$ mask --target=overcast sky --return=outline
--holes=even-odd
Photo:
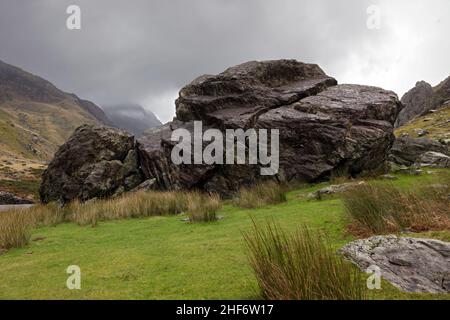
[[[72,92],[101,106],[127,102],[138,103],[154,113],[164,122],[171,120],[175,110],[174,101],[181,88],[199,75],[219,73],[228,67],[247,61],[287,58],[319,64],[327,74],[334,77],[341,83],[356,83],[374,85],[393,90],[401,95],[421,79],[436,85],[450,74],[450,0],[340,0],[149,0],[0,0],[0,59],[43,77],[65,91]],[[81,30],[68,30],[66,26],[66,9],[71,3],[81,7]],[[368,29],[367,24],[368,17],[367,8],[376,4],[381,10],[381,24],[379,29]]]

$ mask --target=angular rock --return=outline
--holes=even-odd
[[[336,80],[328,76],[316,64],[307,64],[293,60],[276,60],[262,62],[252,61],[229,68],[219,75],[205,75],[198,78],[182,89],[176,103],[176,111],[177,119],[184,122],[195,120],[201,120],[224,127],[233,128],[244,128],[253,126],[258,115],[270,109],[293,103],[305,97],[316,94],[328,87],[338,84]]]
[[[344,170],[354,175],[366,170],[377,169],[385,160],[387,152],[393,142],[393,124],[402,106],[395,93],[378,88],[358,85],[335,85],[336,81],[327,75],[316,65],[310,65],[291,60],[251,62],[233,67],[216,76],[201,76],[180,91],[180,96],[176,102],[177,119],[173,122],[147,132],[139,141],[140,158],[146,178],[155,178],[157,187],[163,189],[180,189],[199,188],[209,192],[218,192],[226,195],[238,190],[240,186],[252,184],[261,179],[257,166],[182,165],[176,166],[171,163],[170,152],[174,144],[170,139],[172,131],[183,127],[192,133],[193,120],[202,120],[204,128],[216,128],[222,131],[229,128],[280,129],[280,172],[275,178],[282,181],[296,179],[310,181],[325,178],[335,170]]]
[[[416,167],[423,167],[444,168],[450,168],[450,157],[442,153],[430,151],[419,156],[414,165]]]
[[[401,101],[405,107],[403,109],[399,114],[395,123],[395,127],[399,127],[405,124],[415,118],[425,114],[433,108],[433,99],[434,93],[433,89],[431,85],[424,81],[419,81],[421,82],[417,82],[415,87],[409,91],[402,97]]]
[[[84,201],[94,198],[99,198],[111,196],[117,194],[117,190],[122,187],[125,191],[133,189],[144,180],[139,167],[139,161],[134,137],[118,129],[102,126],[83,125],[79,127],[64,145],[60,147],[55,156],[43,174],[42,182],[40,188],[40,196],[43,203],[54,201],[65,203],[76,198]]]
[[[0,191],[0,205],[14,205],[29,204],[33,204],[33,202],[29,200],[18,197],[11,193],[7,192]]]
[[[316,95],[303,99],[296,103],[269,111],[259,117],[256,127],[261,128],[280,128],[280,164],[288,180],[295,179],[312,181],[328,175],[335,170],[342,170],[354,175],[366,170],[377,169],[386,158],[386,154],[393,142],[392,125],[401,106],[394,92],[373,87],[354,85],[339,85],[330,88]]]
[[[378,88],[358,85],[337,85],[336,80],[326,75],[317,65],[301,63],[294,60],[279,60],[260,62],[249,62],[228,69],[221,74],[202,76],[182,89],[176,103],[176,119],[172,122],[145,132],[134,146],[131,136],[126,137],[126,152],[120,152],[120,156],[106,158],[89,156],[78,150],[77,145],[85,144],[97,154],[110,154],[110,141],[105,137],[114,136],[106,128],[94,130],[93,136],[98,135],[104,130],[104,137],[95,142],[85,134],[80,134],[61,148],[45,175],[41,194],[44,202],[61,196],[65,199],[112,194],[121,187],[129,191],[138,180],[142,181],[155,179],[152,189],[163,190],[198,189],[227,196],[245,186],[251,185],[263,179],[314,181],[327,178],[335,171],[346,172],[352,175],[377,168],[385,162],[388,151],[394,141],[393,124],[402,106],[395,93]],[[202,121],[203,130],[217,129],[223,132],[227,129],[278,129],[280,134],[280,166],[278,174],[272,177],[261,177],[259,165],[174,164],[171,159],[171,152],[176,142],[171,141],[172,132],[177,129],[185,129],[192,134],[194,130],[194,121]],[[142,172],[142,179],[129,179],[126,175],[137,176]],[[106,175],[110,169],[115,173]]]
[[[403,291],[412,292],[450,293],[450,243],[430,239],[408,238],[401,238],[391,235],[389,236],[375,236],[367,239],[359,240],[350,243],[343,247],[340,251],[345,257],[358,266],[362,271],[366,271],[369,266],[373,265],[379,267],[381,272],[381,276]]]
[[[414,164],[421,155],[425,153],[430,151],[442,153],[448,155],[448,147],[444,145],[437,141],[429,139],[424,138],[420,138],[416,139],[405,137],[401,137],[396,139],[390,151],[389,157],[389,161],[399,165],[410,166]]]

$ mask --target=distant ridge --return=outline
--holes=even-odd
[[[100,107],[89,101],[80,98],[74,94],[64,92],[46,80],[0,60],[0,133],[0,157],[6,157],[47,160],[51,159],[56,150],[72,133],[77,127],[83,124],[98,124],[113,125]]]
[[[135,135],[137,137],[141,137],[145,130],[162,125],[161,121],[151,112],[145,110],[142,106],[135,104],[121,104],[105,106],[104,105],[104,109],[108,117],[113,123],[117,127]]]

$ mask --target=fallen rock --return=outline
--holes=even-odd
[[[124,191],[131,190],[144,181],[140,171],[136,144],[133,136],[118,129],[104,126],[83,125],[77,129],[65,144],[61,146],[43,174],[42,181],[39,191],[42,203],[57,201],[63,204],[76,198],[83,201],[95,198],[101,198],[119,194],[122,187]]]
[[[414,165],[414,166],[419,168],[423,167],[442,168],[450,168],[450,157],[442,153],[430,151],[421,155],[416,161]]]
[[[154,186],[156,182],[156,180],[154,177],[153,179],[149,179],[145,181],[130,191],[133,191],[131,192],[146,191],[150,191],[154,189]]]
[[[387,180],[396,180],[399,178],[396,176],[388,174],[385,174],[379,177],[382,179]]]
[[[13,194],[8,192],[4,192],[0,191],[0,205],[16,205],[29,204],[33,204],[33,202],[29,200],[18,197]]]
[[[341,254],[359,267],[362,271],[366,271],[367,267],[374,265],[380,268],[382,277],[390,282],[395,286],[403,291],[410,292],[450,293],[450,243],[431,239],[399,238],[390,234],[389,236],[375,236],[367,239],[359,240],[349,243],[340,250]]]
[[[422,137],[429,134],[429,131],[422,129],[419,129],[415,130],[415,131],[418,137]]]
[[[359,182],[352,182],[334,185],[331,185],[327,187],[317,190],[314,192],[308,194],[307,197],[309,199],[320,199],[322,195],[327,195],[345,192],[363,185],[367,185],[365,181],[361,181]]]
[[[389,153],[389,161],[401,166],[406,166],[408,167],[412,165],[418,160],[420,156],[429,151],[436,152],[448,155],[449,151],[447,146],[437,141],[429,139],[423,138],[419,138],[415,139],[406,137],[398,137],[395,141]]]

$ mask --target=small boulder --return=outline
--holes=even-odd
[[[345,257],[359,267],[362,271],[366,271],[369,266],[376,266],[380,268],[381,276],[403,291],[410,292],[450,293],[450,243],[431,239],[407,238],[400,238],[393,235],[387,236],[377,236],[352,242],[343,247],[339,252]]]
[[[29,204],[33,204],[33,202],[29,200],[18,197],[12,193],[0,191],[0,205],[14,205]]]
[[[331,185],[327,187],[318,190],[314,192],[308,194],[307,197],[309,199],[320,199],[322,195],[327,195],[345,192],[349,190],[353,189],[366,184],[365,180],[359,182],[352,182],[335,185]]]
[[[444,168],[450,168],[450,157],[442,153],[430,151],[423,154],[417,159],[415,164],[413,165],[416,167],[423,167]]]

